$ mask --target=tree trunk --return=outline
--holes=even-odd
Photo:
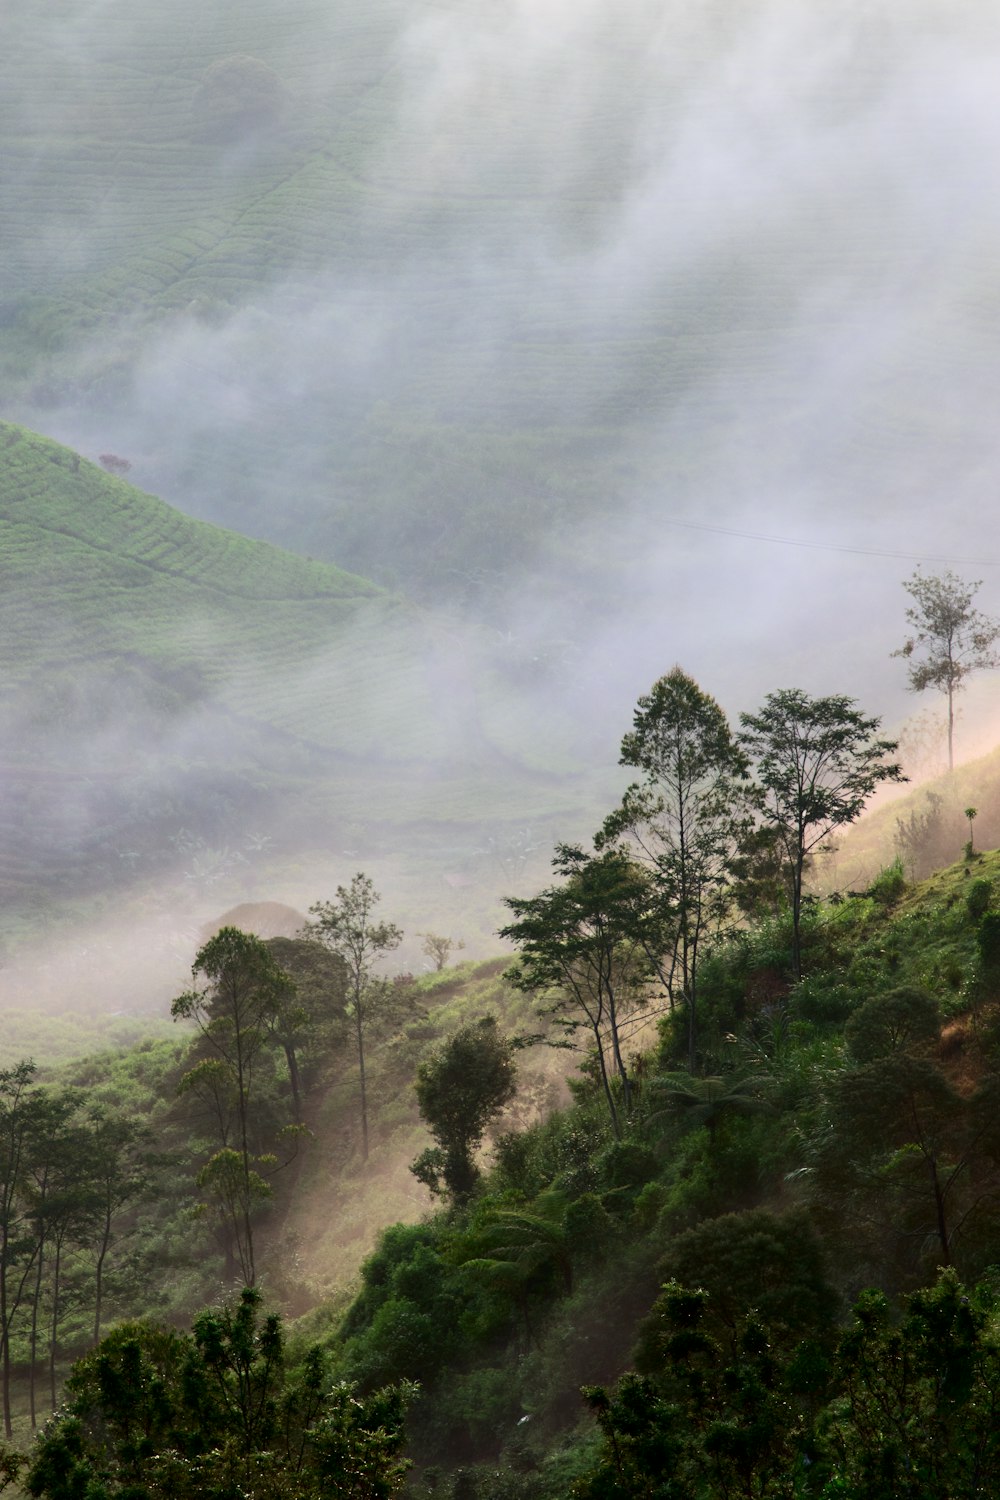
[[[600,1074],[610,1114],[616,1140],[621,1140],[622,1134],[618,1112],[614,1100],[607,1071],[603,1047],[598,1029],[594,1026],[594,1031]]]
[[[33,1300],[29,1344],[29,1406],[31,1427],[34,1432],[37,1427],[36,1404],[36,1370],[38,1319],[41,1297],[41,1287],[44,1257],[44,1241],[40,1241],[39,1254],[35,1285],[35,1292]]]
[[[283,1046],[288,1067],[290,1087],[292,1095],[294,1123],[298,1125],[302,1123],[300,1075],[294,1046],[286,1042]]]
[[[358,1053],[360,1084],[360,1098],[362,1137],[362,1159],[367,1162],[369,1153],[369,1144],[364,1046],[363,1023],[360,1001],[356,999],[355,1006],[356,1036]]]
[[[53,1276],[52,1310],[49,1360],[50,1392],[52,1411],[56,1411],[58,1403],[56,1370],[57,1366],[58,1332],[60,1309],[61,1274],[61,1240],[57,1235]]]
[[[111,1221],[110,1204],[106,1209],[104,1230],[95,1266],[95,1307],[93,1341],[95,1347],[99,1343],[103,1306],[103,1268],[110,1243]]]
[[[939,1241],[941,1248],[942,1264],[946,1266],[951,1265],[950,1243],[943,1193],[937,1168],[937,1161],[932,1157],[928,1157],[928,1164],[930,1172],[935,1203],[936,1222]]]

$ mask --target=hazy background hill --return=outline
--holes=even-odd
[[[0,116],[5,142],[2,372],[8,412],[92,455],[109,449],[131,459],[137,482],[187,511],[344,565],[428,600],[477,610],[514,658],[575,677],[618,714],[676,658],[735,708],[781,679],[857,691],[859,662],[881,707],[902,703],[901,674],[885,659],[898,634],[899,582],[917,559],[992,566],[998,167],[994,89],[1000,20],[986,0],[844,7],[777,0],[704,4],[545,0],[477,4],[252,0],[211,5],[15,0],[6,17]]]

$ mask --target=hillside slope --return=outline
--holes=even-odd
[[[363,829],[378,825],[398,848],[405,830],[424,823],[472,850],[493,820],[520,820],[580,796],[573,782],[558,791],[530,766],[546,753],[521,736],[503,682],[475,669],[475,645],[460,646],[439,623],[360,578],[188,518],[66,449],[7,423],[0,426],[0,658],[0,762],[4,783],[0,885],[8,915],[65,895],[117,886],[180,861],[195,884],[214,891],[225,867],[271,845],[286,853],[364,839]],[[205,917],[230,893],[220,886]]]

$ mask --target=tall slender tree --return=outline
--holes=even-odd
[[[647,953],[657,946],[657,940],[645,927],[654,925],[647,876],[626,851],[615,846],[590,855],[575,845],[559,845],[552,866],[564,881],[530,898],[504,898],[515,919],[498,934],[518,946],[520,958],[506,976],[518,989],[539,994],[552,993],[544,1012],[555,1016],[571,1031],[583,1026],[591,1031],[600,1081],[616,1138],[621,1136],[622,1125],[611,1074],[618,1075],[626,1116],[631,1108],[631,1082],[623,1053],[621,1023],[632,994],[648,973]]]
[[[623,738],[620,763],[641,770],[643,780],[630,784],[619,807],[606,821],[598,845],[626,836],[650,872],[661,919],[656,929],[660,943],[648,955],[673,1004],[683,1005],[687,1021],[689,1069],[694,1070],[697,1056],[697,997],[698,963],[703,939],[720,925],[730,907],[733,858],[750,824],[747,755],[733,736],[722,708],[677,666],[637,702],[632,731]]]
[[[975,608],[972,602],[982,581],[965,582],[950,570],[941,575],[924,576],[918,569],[903,586],[915,602],[906,611],[907,622],[913,627],[913,632],[892,656],[907,659],[910,688],[918,692],[931,687],[945,694],[947,701],[947,734],[949,771],[954,769],[954,738],[955,698],[972,672],[998,666],[998,642],[1000,638],[1000,623]]]
[[[385,954],[395,949],[402,939],[402,931],[392,923],[376,920],[375,910],[381,898],[369,877],[359,871],[347,887],[338,885],[334,900],[317,903],[309,908],[313,919],[305,932],[342,959],[347,968],[347,991],[359,1069],[360,1111],[363,1159],[367,1160],[369,1153],[369,1134],[366,1068],[366,1044],[369,1031],[385,993],[385,986],[376,973],[376,965]]]
[[[45,1133],[49,1112],[45,1096],[35,1083],[36,1068],[32,1061],[26,1060],[0,1072],[0,1378],[5,1436],[12,1437],[12,1339],[16,1317],[34,1286],[33,1273],[40,1250],[39,1225],[26,1189],[39,1137]]]
[[[255,1075],[263,1053],[273,1044],[276,1022],[291,998],[292,982],[277,965],[264,940],[231,927],[222,928],[197,954],[192,973],[207,982],[177,997],[171,1005],[173,1018],[193,1020],[199,1031],[208,1055],[181,1080],[181,1090],[199,1088],[201,1077],[210,1075],[214,1100],[220,1107],[225,1097],[217,1085],[224,1082],[232,1110],[232,1129],[224,1123],[225,1109],[219,1108],[221,1146],[199,1173],[199,1184],[213,1192],[230,1229],[243,1281],[253,1287],[256,1278],[253,1223],[255,1205],[270,1194],[267,1182],[261,1177],[252,1120]]]
[[[127,1206],[150,1191],[150,1161],[142,1150],[144,1133],[141,1125],[125,1116],[108,1114],[98,1109],[91,1113],[88,1125],[91,1146],[93,1193],[93,1211],[90,1223],[90,1245],[94,1258],[94,1307],[93,1344],[97,1344],[101,1339],[107,1265],[120,1215]]]

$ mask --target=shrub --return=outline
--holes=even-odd
[[[901,859],[897,858],[877,875],[866,893],[883,906],[890,906],[895,904],[905,892],[907,883]]]
[[[971,884],[966,892],[965,901],[967,912],[972,921],[978,921],[986,912],[990,905],[992,897],[992,886],[989,880],[982,878],[977,878]]]
[[[601,1181],[611,1189],[639,1188],[657,1176],[659,1165],[656,1157],[649,1147],[633,1141],[614,1141],[597,1157],[597,1167]]]
[[[940,1011],[936,999],[926,991],[913,985],[890,990],[867,1001],[849,1019],[845,1027],[845,1042],[855,1062],[866,1063],[936,1041],[940,1030]]]
[[[984,972],[992,977],[1000,967],[1000,913],[986,911],[981,918],[977,931],[977,943]]]
[[[806,1021],[817,1026],[842,1025],[861,1001],[861,995],[856,989],[824,973],[804,979],[795,987],[790,997],[790,1010],[795,1019]]]

